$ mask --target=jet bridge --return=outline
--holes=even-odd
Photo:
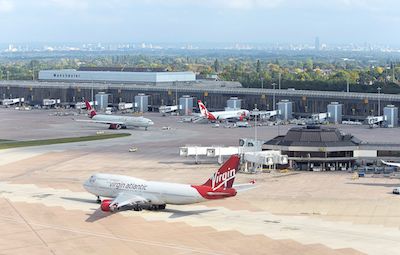
[[[325,113],[312,114],[312,116],[311,117],[314,122],[321,123],[325,122],[330,117],[330,113],[327,112]]]
[[[383,124],[386,120],[386,116],[368,116],[366,119],[366,121],[370,128],[378,127],[379,126]]]
[[[247,152],[251,152],[260,151],[261,147],[236,146],[213,146],[190,146],[180,147],[179,155],[183,157],[194,157],[196,163],[200,163],[199,162],[201,158],[217,158],[218,163],[221,164],[223,163],[224,157],[234,155],[234,154],[243,155]]]
[[[266,151],[248,152],[244,153],[244,171],[254,173],[260,170],[263,170],[263,166],[267,166],[269,170],[274,169],[276,169],[276,165],[284,165],[288,164],[288,157],[287,155],[283,155],[282,156],[281,151],[275,150],[270,150]]]
[[[24,98],[13,98],[11,99],[3,99],[2,102],[3,105],[8,106],[20,103],[23,103],[24,102]]]
[[[129,103],[121,102],[118,104],[118,109],[122,111],[122,110],[126,110],[134,108],[133,107],[133,103]]]
[[[170,113],[178,111],[178,105],[174,105],[170,106],[163,105],[159,107],[159,112],[163,115],[161,116],[165,116],[168,113]]]
[[[251,111],[249,116],[256,117],[261,120],[269,120],[271,118],[280,114],[280,110],[275,110],[271,111]]]
[[[42,105],[46,107],[55,106],[53,105],[60,104],[61,100],[59,99],[43,99]]]
[[[85,109],[86,107],[86,106],[85,102],[76,102],[75,107],[75,109]],[[92,105],[92,108],[95,104],[97,107],[97,102],[90,101],[89,103],[91,107]]]

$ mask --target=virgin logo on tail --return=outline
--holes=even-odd
[[[217,172],[213,174],[209,180],[205,183],[202,185],[211,187],[214,191],[222,187],[225,189],[228,188],[232,188],[233,184],[240,161],[240,159],[238,155],[234,155],[220,167]]]
[[[228,169],[228,171],[221,174],[222,173],[216,173],[211,177],[212,183],[211,187],[212,187],[213,190],[215,190],[223,186],[225,187],[223,188],[227,188],[227,185],[229,181],[234,179],[236,174],[236,169]]]

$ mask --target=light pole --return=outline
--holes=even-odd
[[[263,90],[263,82],[264,78],[263,77],[259,78],[261,79],[261,87]]]
[[[175,96],[176,106],[177,104],[179,109],[178,98],[178,87],[177,82],[179,81],[175,81]]]
[[[258,145],[257,140],[258,139],[257,134],[257,119],[259,112],[258,107],[257,109],[257,104],[255,104],[255,107],[253,111],[255,118],[255,140],[254,147],[256,151],[256,146]]]
[[[278,85],[278,89],[281,90],[281,73],[279,73]]]
[[[275,89],[276,83],[272,83],[273,89],[273,110],[275,110],[275,102],[276,104],[275,99]]]
[[[378,92],[378,116],[380,116],[380,97],[381,87],[379,87],[377,88]]]

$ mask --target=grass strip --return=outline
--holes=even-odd
[[[120,134],[100,134],[88,136],[76,137],[59,138],[51,139],[36,140],[28,141],[20,141],[8,142],[0,143],[0,149],[6,149],[23,147],[34,146],[38,146],[49,145],[67,143],[80,142],[91,141],[107,139],[117,138],[129,136],[132,134],[128,133],[122,133]]]

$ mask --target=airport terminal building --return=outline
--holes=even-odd
[[[375,159],[397,160],[400,155],[400,144],[382,144],[366,143],[362,141],[350,134],[343,134],[339,129],[332,127],[310,126],[304,126],[300,127],[294,127],[289,130],[286,135],[278,136],[264,143],[263,150],[280,150],[283,155],[288,155],[289,167],[298,170],[329,171],[342,170],[351,170],[357,162],[377,160]]]
[[[126,68],[106,67],[102,68],[96,67],[82,67],[77,70],[73,69],[49,70],[45,70],[39,71],[39,81],[51,81],[74,82],[95,82],[118,83],[130,83],[147,84],[162,83],[185,82],[192,82],[196,80],[195,73],[190,71],[182,72],[171,72],[163,68]]]

